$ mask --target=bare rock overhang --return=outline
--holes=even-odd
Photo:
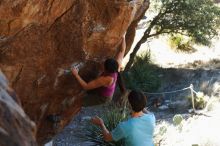
[[[52,124],[46,120],[47,115],[56,114],[60,114],[65,117],[59,125],[60,128],[64,127],[81,108],[79,98],[85,94],[71,75],[63,75],[60,71],[63,69],[68,69],[74,63],[82,63],[82,68],[79,73],[88,81],[95,77],[99,70],[99,65],[108,57],[112,57],[117,51],[117,45],[123,35],[127,30],[126,39],[128,52],[133,42],[137,24],[143,16],[149,5],[149,0],[135,0],[131,1],[119,0],[74,0],[58,1],[54,0],[42,1],[38,0],[34,1],[23,0],[7,1],[0,1],[0,66],[2,70],[8,78],[12,87],[13,87],[20,98],[23,107],[25,111],[36,124],[37,128],[37,140],[41,142],[57,133],[57,128]]]

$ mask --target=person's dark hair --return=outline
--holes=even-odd
[[[108,58],[110,59],[106,59],[106,61],[104,63],[104,67],[106,72],[109,73],[113,73],[118,72],[117,83],[119,86],[121,92],[124,93],[126,89],[122,78],[120,73],[118,71],[119,66],[118,62],[114,59],[112,58]]]
[[[129,93],[128,98],[128,99],[133,111],[138,112],[142,111],[146,106],[146,101],[147,103],[146,98],[146,96],[141,92],[134,90],[133,90]]]
[[[118,63],[115,59],[111,58],[110,59],[106,59],[104,63],[104,67],[106,72],[111,73],[119,72],[118,71],[118,67],[119,67]]]

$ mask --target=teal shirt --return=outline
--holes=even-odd
[[[128,120],[121,123],[111,132],[113,140],[116,141],[123,139],[125,140],[125,146],[154,146],[153,141],[153,136],[155,124],[155,118],[154,114],[150,113],[148,114],[144,114],[144,115],[140,117],[132,118],[128,119]]]

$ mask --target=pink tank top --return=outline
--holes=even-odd
[[[112,97],[114,93],[116,85],[116,84],[118,73],[117,72],[115,73],[104,73],[103,76],[109,76],[113,77],[114,81],[113,82],[110,86],[105,87],[101,87],[100,90],[100,95],[106,97]]]

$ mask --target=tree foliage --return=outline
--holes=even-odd
[[[220,26],[220,7],[215,4],[213,0],[156,0],[151,3],[151,8],[156,15],[150,20],[146,21],[146,29],[143,36],[136,45],[133,51],[130,56],[130,59],[125,69],[125,70],[129,70],[134,60],[135,56],[141,45],[145,42],[150,38],[164,34],[179,34],[187,36],[192,38],[195,43],[203,45],[210,45],[212,38],[218,35],[218,30]]]

